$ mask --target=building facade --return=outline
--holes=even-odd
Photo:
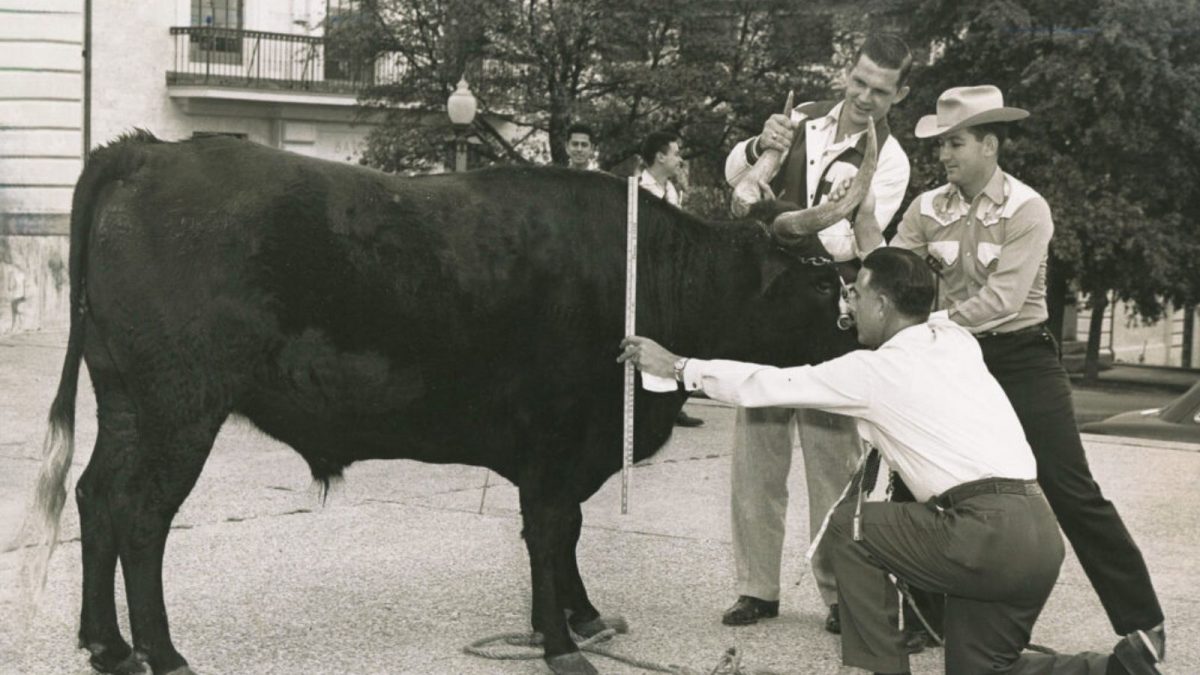
[[[324,28],[352,15],[354,0],[91,0],[91,83],[85,92],[84,58],[85,0],[0,0],[0,333],[65,328],[68,314],[67,239],[72,190],[83,164],[85,134],[94,148],[138,127],[168,141],[206,134],[228,134],[307,155],[352,162],[360,156],[363,142],[374,121],[356,106],[358,90],[391,75],[381,63],[356,64],[344,57]]]

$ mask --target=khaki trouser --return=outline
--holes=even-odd
[[[809,409],[774,408],[738,409],[732,462],[731,489],[732,534],[737,580],[737,594],[777,601],[780,594],[780,571],[788,497],[787,482],[797,428],[805,467],[809,502],[810,538],[817,533],[826,514],[844,490],[859,458],[859,442],[853,418]],[[822,545],[812,558],[812,572],[825,605],[837,603],[837,589],[827,545]]]

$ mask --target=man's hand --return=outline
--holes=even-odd
[[[869,187],[862,200],[859,204],[854,224],[863,223],[868,216],[874,222],[874,217],[876,201],[872,190]],[[844,198],[848,192],[853,179],[851,178],[846,178],[833,188],[827,198],[828,201],[838,201]]]
[[[642,372],[665,378],[674,379],[674,364],[681,358],[663,348],[651,339],[637,336],[628,336],[621,342],[622,352],[617,360],[620,364],[630,360]]]
[[[758,150],[760,154],[769,149],[775,149],[782,153],[789,153],[794,137],[796,123],[787,116],[782,114],[773,114],[766,120],[762,132],[758,138]]]

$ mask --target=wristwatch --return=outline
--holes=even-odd
[[[680,383],[683,383],[684,379],[684,369],[687,363],[691,359],[684,357],[675,361],[673,365],[674,375],[675,380]]]

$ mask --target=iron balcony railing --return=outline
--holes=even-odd
[[[384,57],[368,60],[354,60],[349,49],[339,48],[336,40],[319,37],[211,27],[170,27],[175,49],[173,67],[167,74],[168,85],[200,85],[355,94],[365,87],[399,81],[403,71],[403,65],[397,57]]]

